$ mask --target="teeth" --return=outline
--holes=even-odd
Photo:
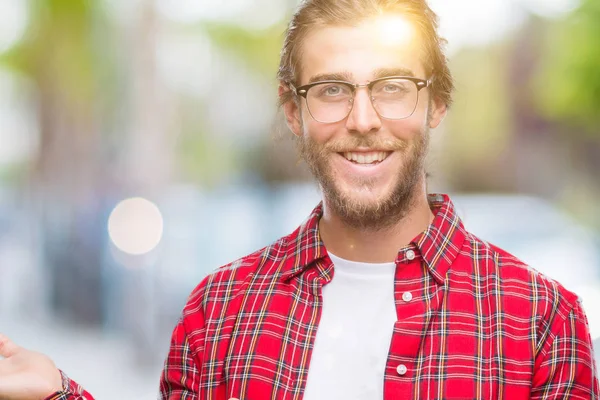
[[[375,162],[380,162],[386,159],[389,153],[383,152],[357,153],[349,152],[344,153],[344,157],[350,161],[353,161],[360,164],[371,164]]]

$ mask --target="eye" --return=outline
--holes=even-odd
[[[390,93],[391,94],[400,92],[405,90],[405,88],[403,85],[396,83],[388,83],[383,87],[383,91],[386,93]]]
[[[338,95],[341,93],[342,89],[340,86],[331,86],[327,88],[326,87],[325,93],[326,95],[333,96]]]
[[[392,80],[383,80],[377,83],[372,89],[372,93],[375,98],[386,99],[400,99],[405,97],[409,95],[414,88],[412,82],[401,79],[394,79]],[[413,87],[411,90],[411,84]]]
[[[348,88],[344,85],[338,84],[326,84],[319,88],[318,93],[319,97],[335,97],[346,96],[349,92]]]

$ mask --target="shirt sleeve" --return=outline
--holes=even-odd
[[[61,372],[63,387],[61,391],[54,393],[46,398],[45,400],[94,400],[93,396],[82,388],[79,384],[72,380],[62,371]]]
[[[191,347],[189,338],[185,328],[185,320],[183,317],[175,328],[173,333],[170,347],[161,377],[159,400],[195,400],[199,399],[199,391],[200,371],[196,361],[196,356]],[[196,312],[195,318],[200,318],[200,312]]]
[[[531,394],[531,399],[600,399],[598,377],[587,319],[579,301],[576,304],[565,319],[550,326],[550,331],[536,358],[533,382]]]

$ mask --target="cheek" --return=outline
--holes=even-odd
[[[332,139],[342,130],[343,130],[343,126],[338,123],[332,124],[323,124],[316,121],[308,115],[303,118],[304,126],[304,134],[309,136],[316,142],[321,143],[325,143]]]
[[[390,133],[391,132],[394,137],[405,140],[411,140],[420,135],[423,130],[424,126],[424,118],[415,118],[418,116],[414,115],[409,118],[404,120],[392,121],[386,121],[386,126]]]

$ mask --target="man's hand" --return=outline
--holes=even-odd
[[[0,400],[42,400],[49,396],[55,392],[62,390],[62,380],[61,375],[51,359],[42,354],[25,349],[17,345],[4,336],[0,334],[0,356],[5,358],[0,360]]]

